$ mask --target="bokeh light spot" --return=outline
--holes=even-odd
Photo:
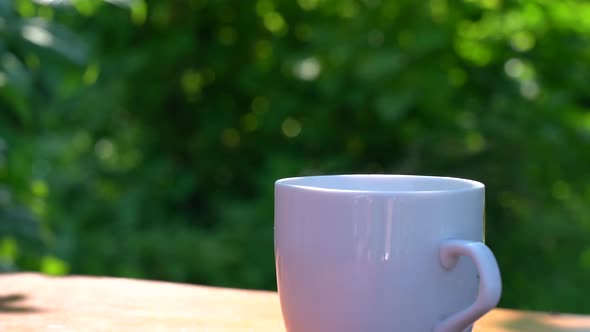
[[[476,153],[482,151],[485,145],[485,141],[482,135],[476,132],[471,132],[473,133],[470,133],[466,136],[465,141],[466,147],[469,152]]]
[[[430,0],[430,9],[432,20],[437,23],[443,22],[446,21],[448,14],[448,5],[446,0]]]
[[[225,45],[230,45],[234,44],[237,38],[237,34],[235,30],[231,27],[227,26],[226,27],[222,27],[218,32],[218,38],[219,42]]]
[[[41,27],[32,25],[27,25],[22,28],[21,33],[23,38],[37,45],[46,47],[50,46],[54,43],[54,39],[53,35],[46,30]]]
[[[451,85],[456,87],[460,87],[464,85],[466,81],[467,77],[467,76],[466,72],[462,69],[458,67],[453,67],[449,69],[448,74],[448,80]]]
[[[232,128],[227,128],[222,131],[222,137],[221,135],[222,143],[223,145],[229,148],[235,148],[239,146],[240,144],[240,135],[238,131],[236,129]]]
[[[535,80],[525,80],[521,82],[520,87],[520,92],[523,97],[527,99],[531,100],[535,99],[538,95],[540,90],[538,84]]]
[[[192,69],[188,69],[183,72],[181,79],[181,85],[183,90],[187,95],[192,96],[200,94],[201,90],[203,86],[203,79],[202,75],[199,71]]]
[[[524,64],[520,59],[512,58],[505,62],[504,69],[505,71],[508,76],[514,78],[519,78],[523,75],[525,68]]]
[[[255,53],[257,58],[261,60],[266,60],[272,57],[273,50],[272,45],[269,41],[265,40],[261,40],[256,42],[255,47]]]
[[[570,186],[565,181],[559,180],[555,182],[554,181],[552,188],[552,193],[555,198],[559,200],[566,200],[570,198],[571,194]]]
[[[100,74],[100,68],[98,64],[94,63],[88,66],[84,72],[83,76],[83,80],[86,85],[90,85],[94,84],[97,80]]]
[[[69,271],[69,264],[63,260],[53,256],[46,256],[42,258],[41,265],[41,272],[50,275],[66,275]]]
[[[298,5],[303,9],[306,10],[311,10],[315,9],[318,5],[319,4],[319,0],[297,0]]]
[[[112,141],[108,139],[99,139],[95,145],[95,152],[98,158],[102,160],[106,160],[110,159],[114,156],[115,148],[115,147]]]
[[[294,75],[298,78],[305,81],[311,81],[316,79],[319,75],[321,71],[321,65],[318,59],[314,57],[308,57],[299,62],[294,66],[293,71]]]
[[[242,126],[243,127],[245,131],[251,132],[255,131],[258,127],[258,120],[256,115],[252,113],[248,113],[243,116],[241,120]]]
[[[31,182],[31,192],[36,196],[41,197],[45,197],[47,196],[49,192],[49,187],[48,185],[45,181],[37,179]]]
[[[251,104],[251,108],[254,113],[258,115],[267,111],[269,107],[270,104],[268,98],[264,96],[258,96],[253,99],[253,100]]]
[[[525,31],[521,31],[514,34],[510,39],[510,43],[512,48],[517,51],[522,52],[528,51],[534,47],[535,43],[535,36],[530,33]]]
[[[275,34],[277,34],[283,32],[287,27],[287,25],[282,15],[279,13],[275,11],[271,11],[271,12],[266,13],[263,17],[264,26],[271,32]]]
[[[296,119],[289,117],[282,122],[281,128],[284,135],[289,138],[295,138],[301,133],[302,127],[301,123]]]
[[[256,4],[256,11],[259,16],[263,17],[274,10],[274,5],[272,1],[270,0],[258,0]]]
[[[353,18],[357,16],[358,14],[359,8],[357,3],[353,1],[349,0],[350,1],[342,1],[340,5],[339,12],[340,16],[344,18]]]

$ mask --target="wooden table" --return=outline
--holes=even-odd
[[[58,332],[73,331],[96,332],[100,331],[119,332],[166,332],[170,331],[185,332],[225,332],[229,331],[252,332],[284,332],[278,297],[274,292],[231,289],[151,281],[104,277],[50,277],[28,273],[0,275],[0,331],[21,332]],[[590,316],[560,315],[496,309],[480,320],[474,328],[474,332],[573,332],[590,331]]]

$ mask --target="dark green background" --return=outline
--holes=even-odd
[[[237,287],[274,289],[273,232],[273,183],[278,178],[305,174],[364,173],[424,174],[467,177],[487,184],[487,243],[497,255],[504,282],[503,307],[590,313],[590,3],[585,1],[415,0],[276,0],[218,1],[68,0],[58,1],[0,0],[0,270],[5,271],[34,270],[52,274],[90,274],[148,278]]]

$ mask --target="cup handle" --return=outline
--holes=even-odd
[[[439,253],[442,266],[447,270],[453,269],[456,265],[460,256],[465,256],[469,257],[473,260],[477,267],[479,275],[479,290],[478,295],[474,303],[467,308],[451,316],[438,324],[435,328],[433,332],[462,332],[470,325],[494,308],[498,304],[501,294],[501,279],[499,270],[496,259],[491,251],[486,245],[481,242],[451,239],[443,242],[440,247]]]

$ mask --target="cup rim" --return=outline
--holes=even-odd
[[[418,175],[390,174],[332,174],[288,177],[280,179],[275,182],[275,187],[281,187],[294,188],[309,191],[340,193],[386,194],[432,194],[465,192],[481,190],[485,190],[485,185],[479,181],[462,178],[446,176]],[[380,178],[390,181],[394,179],[403,179],[407,180],[439,182],[440,183],[445,182],[448,184],[452,183],[459,186],[454,188],[442,187],[436,189],[420,190],[419,189],[411,190],[381,189],[355,189],[343,187],[338,188],[310,183],[325,180],[330,180],[337,177],[342,178],[358,180],[364,179],[369,180],[374,180]]]

